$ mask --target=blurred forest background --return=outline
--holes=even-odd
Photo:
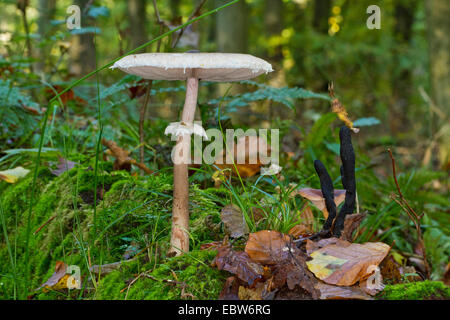
[[[422,257],[421,234],[415,235],[414,224],[395,202],[396,187],[392,178],[391,160],[386,150],[391,147],[397,161],[400,185],[405,196],[421,217],[425,245],[432,268],[432,279],[442,279],[446,271],[449,276],[450,232],[449,225],[450,115],[450,0],[242,0],[144,48],[141,52],[183,52],[187,51],[248,53],[267,60],[275,71],[251,81],[228,84],[200,83],[198,119],[202,119],[205,128],[216,126],[220,106],[221,117],[229,126],[245,128],[279,128],[281,135],[281,163],[286,184],[293,181],[300,186],[319,188],[312,161],[321,158],[339,186],[339,128],[342,124],[331,111],[328,85],[332,82],[337,96],[361,131],[353,136],[356,153],[358,188],[361,210],[369,213],[358,235],[358,241],[385,241],[407,257]],[[146,81],[115,70],[105,69],[63,94],[59,106],[49,106],[50,99],[74,81],[163,33],[230,1],[224,0],[72,0],[0,0],[0,170],[12,169],[20,165],[31,170],[41,161],[41,167],[50,168],[61,157],[77,163],[76,175],[83,177],[95,171],[95,176],[74,183],[72,210],[78,211],[77,202],[84,202],[85,217],[102,210],[99,226],[104,228],[100,238],[115,240],[102,247],[109,262],[120,260],[130,238],[146,248],[141,231],[150,223],[149,211],[171,213],[164,197],[158,205],[146,205],[150,193],[137,197],[131,192],[126,194],[127,208],[117,207],[126,202],[112,202],[109,207],[96,206],[104,190],[97,194],[91,185],[103,168],[113,172],[111,161],[101,143],[101,138],[114,141],[152,170],[171,170],[170,154],[171,140],[162,134],[169,122],[178,121],[185,90],[183,82]],[[68,234],[76,231],[69,225],[62,235],[55,231],[54,252],[43,261],[28,255],[28,251],[39,253],[44,232],[33,238],[30,233],[54,218],[51,210],[62,210],[63,189],[49,182],[49,190],[55,190],[51,200],[36,191],[41,200],[33,199],[33,193],[51,180],[42,174],[33,184],[31,192],[20,184],[15,188],[0,180],[0,205],[6,242],[0,254],[5,261],[10,258],[12,267],[0,266],[0,275],[27,274],[27,270],[16,271],[16,266],[40,263],[31,286],[24,285],[25,289],[35,288],[52,269],[63,238],[75,248],[79,245]],[[229,202],[228,196],[215,196],[210,172],[205,169],[189,178],[209,192],[215,203],[211,210],[217,218],[219,210]],[[145,179],[146,189],[167,191],[165,179],[136,173],[130,179]],[[81,8],[81,29],[68,30],[66,20],[71,14],[66,11],[73,3]],[[381,29],[369,29],[365,23],[371,14],[366,12],[371,4],[381,8]],[[133,226],[110,227],[125,210]],[[265,182],[263,194],[253,195],[251,201],[277,192],[270,180]],[[167,241],[168,229],[155,234],[152,243]],[[22,260],[15,261],[10,253],[7,234]],[[65,187],[61,166],[52,179]],[[93,241],[89,247],[94,258],[102,257]],[[286,209],[278,203],[272,206],[273,216]],[[5,296],[15,297],[15,287],[10,286]],[[43,158],[35,157],[41,145]],[[23,183],[31,185],[31,173]],[[247,193],[232,190],[236,197]],[[20,217],[28,211],[28,222]],[[141,107],[149,100],[147,112]],[[120,177],[102,173],[110,179]],[[196,245],[211,239],[201,238]],[[247,184],[257,186],[254,178]],[[250,206],[241,211],[253,212]],[[84,190],[81,182],[90,186]],[[33,210],[33,200],[38,204]],[[227,92],[228,98],[220,99]]]
[[[268,76],[268,83],[276,87],[297,86],[317,92],[326,92],[327,84],[333,80],[338,95],[354,119],[361,117],[374,117],[382,121],[364,138],[371,146],[391,144],[402,146],[397,149],[411,165],[422,165],[449,169],[448,151],[450,147],[449,140],[448,113],[450,107],[449,42],[449,27],[450,3],[445,0],[387,0],[383,1],[319,0],[245,0],[238,3],[187,28],[177,43],[176,36],[162,42],[160,52],[193,50],[249,53],[272,62],[275,71]],[[87,73],[166,31],[186,21],[189,16],[228,2],[220,0],[200,1],[156,0],[162,22],[158,24],[152,0],[108,1],[77,0],[73,2],[50,0],[14,1],[2,0],[0,16],[0,63],[5,60],[24,67],[22,77],[28,77],[28,85],[35,86],[40,80],[61,85]],[[238,117],[248,125],[257,126],[270,118],[296,116],[296,121],[302,125],[315,119],[329,107],[326,101],[296,103],[294,111],[272,104],[260,104],[238,112],[249,114],[246,118]],[[81,29],[71,31],[66,28],[67,8],[73,4],[79,5],[82,12]],[[381,9],[381,29],[368,29],[366,25],[368,5],[377,4]],[[150,116],[167,113],[168,106],[178,106],[180,101],[160,101],[151,101]],[[103,72],[100,79],[103,86],[116,81],[121,74],[117,72]],[[45,104],[45,97],[35,93],[36,101]],[[148,52],[157,51],[154,44],[142,51]],[[197,12],[193,12],[200,3],[203,7]]]

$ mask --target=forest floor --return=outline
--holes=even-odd
[[[343,244],[342,250],[351,243],[341,239],[331,238],[316,242],[308,240],[306,244],[283,251],[290,242],[289,238],[276,231],[260,231],[233,241],[233,248],[227,241],[227,230],[221,220],[222,206],[213,200],[217,197],[227,197],[229,192],[225,187],[202,189],[192,184],[190,197],[191,251],[183,256],[171,258],[164,255],[168,248],[171,218],[172,175],[162,173],[143,177],[112,169],[111,163],[104,162],[102,171],[98,173],[98,188],[94,196],[94,170],[89,166],[77,166],[56,176],[48,167],[39,169],[36,201],[33,206],[31,225],[27,226],[26,219],[29,195],[33,177],[29,175],[13,185],[2,184],[3,211],[8,213],[5,223],[12,232],[8,234],[10,247],[25,242],[28,227],[31,234],[29,239],[30,287],[35,288],[27,299],[270,299],[315,299],[338,298],[365,299],[450,299],[450,289],[441,282],[424,281],[416,275],[407,274],[389,253],[389,245],[374,264],[380,264],[384,286],[369,291],[357,283],[364,283],[363,276],[347,281],[352,270],[345,270],[346,276],[330,281],[330,264],[339,263],[338,259],[314,266],[306,265],[318,257],[312,252]],[[13,298],[11,292],[24,292],[24,280],[12,279],[2,283],[0,294],[5,298]],[[69,266],[80,267],[81,287],[68,290]],[[17,247],[14,265],[26,268],[26,253]],[[7,244],[2,244],[0,251],[1,261],[11,261]],[[1,263],[0,274],[10,273],[9,263]],[[14,274],[25,274],[29,271],[16,269]],[[99,201],[94,209],[94,201]],[[100,261],[95,266],[92,261]]]

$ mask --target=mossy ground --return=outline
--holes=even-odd
[[[392,285],[387,285],[383,291],[379,296],[378,299],[395,300],[433,300],[450,299],[450,288],[443,283],[438,281],[423,281],[421,282],[415,282]]]
[[[217,299],[227,274],[210,266],[216,251],[199,250],[200,244],[222,239],[223,231],[220,222],[220,206],[213,200],[226,195],[225,189],[201,189],[194,184],[190,187],[191,237],[191,252],[181,257],[169,258],[164,255],[168,247],[172,196],[172,177],[169,173],[135,178],[126,172],[111,172],[111,164],[102,163],[95,192],[94,171],[90,166],[78,166],[56,178],[45,166],[39,171],[34,202],[29,227],[29,274],[25,253],[28,223],[28,210],[32,181],[32,174],[13,185],[1,184],[2,200],[2,210],[13,260],[10,255],[5,240],[0,243],[0,299],[25,298],[30,295],[36,299]],[[450,299],[450,289],[440,282],[426,281],[387,286],[377,299]],[[61,292],[39,290],[32,292],[25,290],[25,280],[29,276],[29,288],[37,288],[53,274],[57,260],[80,267],[85,289]],[[122,265],[119,269],[100,277],[89,272],[89,264],[105,264],[126,260],[138,253],[138,258]],[[128,257],[123,256],[131,248],[135,248]],[[95,195],[98,203],[94,209]]]
[[[29,276],[29,288],[37,288],[53,274],[56,261],[60,260],[69,265],[80,266],[82,276],[86,279],[90,277],[88,269],[89,264],[105,264],[125,260],[124,253],[132,247],[136,248],[131,257],[139,251],[143,252],[136,261],[100,279],[98,290],[88,290],[80,296],[87,298],[116,299],[125,298],[125,292],[120,292],[130,279],[143,272],[149,272],[159,281],[146,278],[139,279],[130,289],[127,298],[132,299],[171,299],[190,298],[187,292],[200,299],[213,299],[218,296],[224,275],[209,266],[215,253],[195,250],[203,243],[218,240],[223,237],[220,221],[219,207],[212,199],[207,190],[202,190],[191,184],[190,194],[191,230],[191,255],[172,259],[163,256],[169,240],[172,197],[172,174],[162,174],[135,178],[126,172],[109,172],[110,164],[103,164],[97,183],[97,205],[94,211],[94,170],[90,167],[77,167],[57,177],[53,176],[47,168],[40,169],[30,222],[28,226],[28,208],[32,182],[32,174],[13,185],[2,187],[2,204],[9,243],[13,258],[12,263],[5,240],[0,243],[0,297],[8,299],[15,297],[24,298],[31,293],[24,290],[25,280]],[[44,293],[37,291],[34,296],[39,299],[78,297],[54,292]],[[176,274],[179,281],[189,283],[182,297],[180,287],[168,284],[165,280],[174,280]],[[25,249],[28,228],[29,232],[29,273],[26,266]],[[211,194],[221,191],[213,190]]]

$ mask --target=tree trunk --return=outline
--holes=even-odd
[[[425,0],[427,17],[430,69],[430,75],[433,103],[446,114],[450,114],[450,72],[449,67],[450,63],[449,59],[450,49],[450,2],[447,0]]]
[[[268,39],[273,36],[280,36],[283,29],[283,0],[267,0],[265,3],[265,10],[264,15],[266,34]],[[281,46],[276,46],[273,52],[269,54],[272,58],[278,62],[282,59]]]
[[[95,58],[94,33],[84,33],[86,34],[73,35],[69,51],[70,59],[70,74],[77,76],[84,75],[89,72],[94,70],[96,63]],[[89,25],[85,11],[90,0],[76,0],[75,4],[79,6],[81,10],[81,28],[88,27]]]
[[[412,28],[414,21],[414,17],[417,1],[415,0],[409,1],[401,1],[396,4],[394,11],[395,20],[394,33],[397,45],[394,48],[394,58],[396,61],[392,74],[393,92],[393,100],[392,107],[390,110],[390,126],[392,133],[408,130],[409,100],[412,93],[412,86],[411,71],[408,69],[400,69],[400,60],[410,46],[412,35]]]
[[[51,31],[51,26],[50,22],[54,17],[56,9],[56,0],[39,0],[38,6],[39,10],[38,26],[38,30],[41,40],[45,39],[49,34],[50,29]],[[45,66],[47,60],[49,56],[49,45],[42,45],[38,47],[37,54],[36,73],[46,73]]]
[[[237,53],[246,53],[248,46],[248,6],[245,0],[242,0],[219,12],[216,15],[216,38],[218,47],[218,51],[222,52]],[[216,6],[220,6],[229,2],[228,0],[216,0]]]
[[[331,7],[331,0],[315,0],[314,3],[314,11],[313,26],[315,30],[319,32],[324,34],[328,33],[328,19],[330,15]]]
[[[129,34],[130,38],[130,47],[135,48],[146,42],[148,38],[147,30],[146,26],[148,22],[146,19],[146,0],[128,0],[128,16],[130,24],[130,30]],[[154,24],[155,19],[152,17],[152,21]]]

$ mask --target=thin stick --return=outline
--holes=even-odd
[[[40,231],[53,220],[56,218],[56,215],[55,215],[50,218],[37,229],[33,234],[34,235],[35,235]]]
[[[404,197],[401,191],[396,175],[396,170],[395,159],[390,148],[388,148],[388,152],[390,156],[392,164],[392,168],[394,181],[398,192],[398,199],[392,195],[391,197],[407,214],[413,222],[415,226],[420,247],[422,251],[422,255],[424,263],[426,276],[428,279],[430,276],[430,267],[428,263],[425,248],[424,241],[422,235],[420,223],[421,217],[422,219],[423,214],[419,216],[412,208]]]

